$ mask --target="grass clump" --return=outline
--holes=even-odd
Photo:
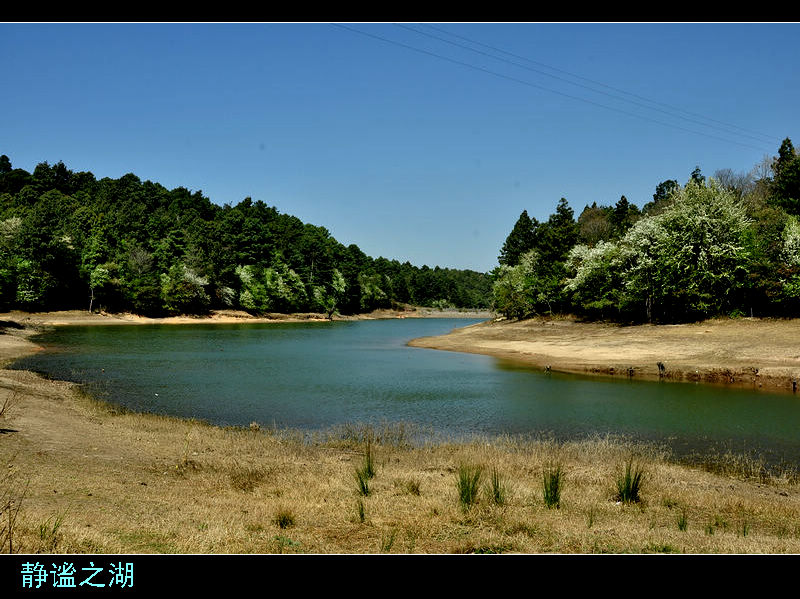
[[[559,509],[560,505],[565,476],[563,468],[560,464],[553,465],[551,464],[544,469],[543,474],[543,497],[545,505],[549,508]]]
[[[381,541],[380,548],[381,553],[390,553],[393,546],[396,538],[397,530],[393,528],[387,533],[382,535]]]
[[[374,477],[376,473],[374,463],[374,458],[372,450],[372,440],[370,435],[365,442],[365,449],[364,460],[362,470],[365,476],[370,479]]]
[[[483,470],[482,466],[476,466],[461,464],[458,469],[457,476],[457,482],[458,498],[462,508],[466,509],[475,504],[478,500],[481,478],[482,480]]]
[[[591,528],[594,524],[596,518],[596,514],[594,506],[593,506],[589,508],[587,515],[587,528]]]
[[[493,468],[488,482],[486,488],[486,493],[490,502],[496,505],[504,505],[507,501],[509,493],[507,485],[498,471],[496,467]]]
[[[634,465],[632,457],[627,462],[623,473],[618,476],[616,481],[617,491],[616,499],[624,504],[636,503],[641,501],[641,491],[644,478],[644,471],[640,466]]]
[[[742,524],[741,531],[741,536],[743,537],[747,537],[750,530],[750,524],[746,521],[745,520]]]
[[[679,531],[686,532],[688,528],[688,519],[687,512],[684,508],[678,517],[677,523]]]
[[[295,516],[292,511],[286,508],[280,508],[273,518],[273,523],[282,529],[290,528],[295,525],[296,520]]]
[[[357,485],[357,489],[360,495],[367,496],[370,494],[370,489],[369,482],[376,474],[374,463],[374,458],[372,450],[372,437],[370,434],[365,441],[365,447],[364,460],[361,467],[355,470],[355,476]]]
[[[52,516],[43,522],[40,523],[38,528],[39,538],[42,543],[42,547],[44,551],[54,553],[60,539],[59,530],[63,523],[65,517],[64,513],[56,516]]]
[[[273,537],[273,541],[275,542],[277,553],[281,554],[285,553],[287,549],[291,551],[295,550],[301,546],[301,543],[290,538],[280,535],[276,535],[278,536]]]
[[[670,544],[664,543],[651,543],[644,548],[644,553],[680,553],[680,550],[674,546]]]
[[[359,494],[365,497],[369,495],[371,491],[369,484],[370,477],[367,472],[364,468],[357,468],[355,471],[355,477],[357,486],[357,490]]]
[[[372,434],[370,431],[364,443],[364,460],[361,465],[361,468],[356,468],[356,485],[359,494],[365,497],[370,494],[369,481],[375,477],[375,458],[372,452]]]

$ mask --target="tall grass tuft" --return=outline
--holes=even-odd
[[[44,551],[51,553],[55,553],[56,548],[60,539],[59,531],[65,518],[65,514],[58,515],[49,517],[47,520],[39,524],[39,537],[43,544]]]
[[[370,488],[369,483],[370,477],[367,473],[364,468],[360,468],[355,470],[355,477],[357,485],[357,489],[360,495],[367,496],[370,494]]]
[[[678,521],[677,522],[679,530],[683,532],[687,531],[688,527],[688,518],[686,509],[682,509],[681,513],[678,517]]]
[[[561,495],[563,488],[565,475],[562,466],[559,464],[553,465],[551,464],[544,469],[543,474],[543,496],[545,505],[549,508],[556,509],[560,508]]]
[[[478,496],[483,472],[483,469],[481,465],[474,466],[462,464],[458,467],[457,480],[458,497],[462,508],[466,509],[475,504],[478,500]]]
[[[625,504],[640,502],[641,500],[640,494],[644,477],[644,472],[642,468],[633,464],[632,458],[627,462],[623,473],[618,476],[616,481],[617,491],[616,499]]]
[[[393,546],[396,538],[397,530],[393,528],[389,532],[388,534],[382,534],[380,549],[382,553],[389,553]]]
[[[595,509],[593,505],[592,508],[591,506],[587,515],[587,528],[592,528],[593,525],[595,521]]]
[[[374,463],[374,458],[372,450],[372,436],[368,435],[365,444],[364,464],[363,465],[362,470],[365,476],[370,479],[376,475]]]
[[[490,479],[487,484],[486,489],[486,493],[490,501],[491,502],[496,505],[504,505],[508,498],[508,488],[502,477],[499,473],[496,467],[494,467],[491,472]]]

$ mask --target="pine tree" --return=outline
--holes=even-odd
[[[560,198],[555,213],[551,214],[544,228],[542,239],[537,248],[541,253],[546,262],[563,263],[566,259],[568,252],[578,241],[578,226],[574,217],[574,212],[565,198]]]
[[[534,247],[536,238],[536,230],[539,224],[535,218],[531,219],[525,209],[520,216],[506,240],[501,250],[498,261],[501,265],[514,266],[518,264],[521,256]]]
[[[790,139],[786,138],[780,147],[779,156],[774,159],[773,168],[775,175],[771,187],[771,196],[773,201],[782,207],[788,212],[795,215],[800,215],[800,157],[797,153]]]

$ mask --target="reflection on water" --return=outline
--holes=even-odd
[[[246,425],[251,422],[310,430],[346,423],[406,422],[432,428],[442,435],[487,434],[548,434],[560,439],[579,438],[594,434],[613,434],[666,443],[678,454],[713,449],[766,452],[773,459],[800,460],[800,400],[794,396],[703,385],[620,380],[545,373],[485,356],[406,347],[406,342],[414,337],[442,334],[478,321],[459,319],[409,319],[352,322],[219,325],[66,327],[46,333],[36,340],[49,349],[16,362],[15,367],[33,369],[57,378],[87,383],[94,392],[132,409],[199,418],[221,425]]]

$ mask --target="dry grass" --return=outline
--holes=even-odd
[[[0,371],[1,382],[15,386],[19,402],[4,425],[18,432],[0,435],[0,484],[0,493],[11,488],[15,507],[20,505],[12,529],[14,552],[169,553],[593,553],[597,552],[800,553],[800,491],[793,476],[752,475],[750,466],[710,472],[708,468],[672,463],[662,451],[606,437],[562,444],[548,439],[491,438],[465,442],[411,443],[409,428],[401,425],[375,430],[354,426],[311,435],[258,427],[226,428],[160,416],[120,412],[77,393],[69,386],[19,371]],[[616,476],[631,456],[648,473],[638,504],[617,504]],[[461,464],[480,466],[485,474],[498,474],[465,510],[459,500],[457,473]],[[550,464],[559,464],[569,479],[561,490],[559,509],[549,509],[542,500],[542,473]],[[365,467],[367,438],[375,471],[368,496],[360,495],[353,473]],[[10,513],[6,506],[0,522]]]

